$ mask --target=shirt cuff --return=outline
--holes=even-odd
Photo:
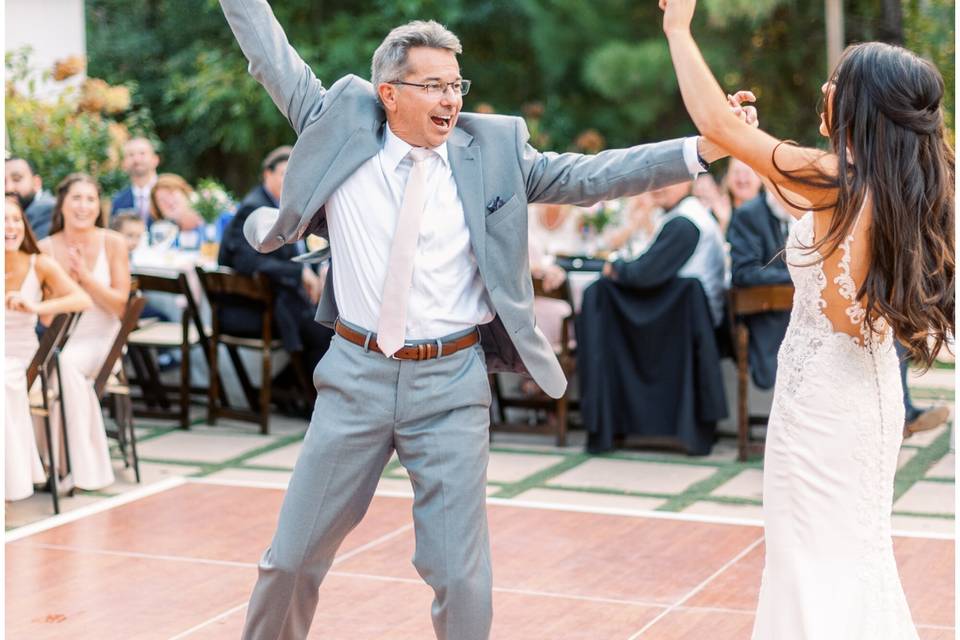
[[[705,172],[699,160],[697,146],[699,136],[692,136],[684,139],[683,144],[683,159],[691,176],[695,178],[698,175]]]

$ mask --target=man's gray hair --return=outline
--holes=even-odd
[[[411,48],[424,47],[447,50],[457,54],[462,53],[462,46],[457,36],[440,24],[432,21],[414,21],[395,28],[390,32],[376,50],[373,57],[371,68],[371,79],[375,93],[379,84],[402,79],[407,73],[408,52]]]

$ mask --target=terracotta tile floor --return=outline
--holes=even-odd
[[[237,638],[242,626],[246,600],[256,575],[255,563],[273,532],[282,490],[189,482],[44,530],[14,534],[6,546],[6,630],[8,638]],[[762,561],[762,531],[759,527],[703,522],[683,514],[649,517],[531,508],[494,501],[489,507],[495,583],[493,638],[522,640],[711,638],[718,640],[749,639]],[[310,637],[349,640],[379,639],[420,640],[433,637],[429,611],[432,594],[410,566],[413,544],[409,499],[377,496],[362,524],[348,537],[325,584]],[[912,537],[895,539],[895,551],[915,621],[924,640],[954,637],[954,540]]]

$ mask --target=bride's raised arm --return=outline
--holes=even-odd
[[[788,144],[745,122],[727,108],[728,99],[710,70],[691,34],[690,25],[696,5],[695,0],[659,0],[659,7],[664,10],[664,28],[681,92],[688,113],[701,134],[721,147],[731,155],[747,163],[762,177],[796,195],[806,203],[816,206],[828,205],[836,200],[834,190],[810,186],[792,178],[790,174],[811,177],[835,174],[838,168],[834,155],[822,151]],[[790,212],[797,217],[802,211],[791,206]]]

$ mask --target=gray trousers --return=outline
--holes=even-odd
[[[259,576],[249,604],[243,636],[247,640],[305,639],[318,603],[318,590],[344,538],[363,518],[393,449],[408,472],[413,486],[416,548],[412,564],[435,593],[431,614],[437,638],[444,640],[487,640],[492,616],[492,580],[485,503],[490,393],[482,348],[478,345],[435,360],[397,361],[334,336],[329,350],[313,372],[318,393],[315,410],[285,496],[274,539],[259,561]]]

